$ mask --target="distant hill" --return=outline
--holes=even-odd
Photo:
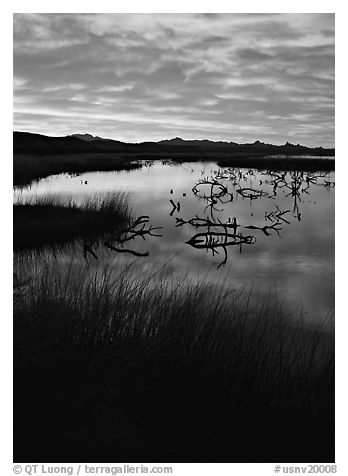
[[[233,142],[202,140],[185,140],[178,137],[168,140],[162,140],[158,142],[128,143],[110,139],[105,139],[87,134],[75,134],[63,137],[51,137],[43,135],[24,132],[13,132],[13,143],[14,153],[19,154],[42,155],[66,155],[80,153],[117,153],[134,157],[171,158],[178,158],[186,156],[185,160],[192,159],[215,159],[253,157],[272,155],[283,155],[290,156],[301,155],[324,156],[335,156],[335,149],[326,149],[321,147],[311,148],[303,146],[299,144],[295,145],[288,142],[280,146],[264,143],[258,140],[253,143],[240,144]]]
[[[185,140],[179,137],[174,137],[176,138],[160,141],[157,143],[167,146],[174,146],[178,147],[193,146],[199,148],[203,148],[207,147],[212,148],[222,148],[232,150],[233,148],[233,152],[240,151],[248,151],[261,152],[273,154],[287,154],[291,155],[295,154],[298,155],[302,154],[319,155],[334,155],[334,149],[325,149],[321,147],[311,148],[298,144],[294,144],[287,142],[283,145],[277,146],[279,145],[268,144],[257,140],[252,143],[239,144],[235,142],[216,141],[204,140]]]
[[[14,153],[44,155],[64,155],[78,153],[115,152],[124,152],[129,150],[129,145],[119,141],[101,139],[97,138],[89,139],[77,137],[75,135],[62,137],[51,137],[39,134],[35,134],[23,132],[14,132],[13,137],[13,145]]]
[[[231,146],[238,145],[237,143],[233,142],[215,141],[211,141],[206,139],[200,140],[185,140],[179,137],[177,137],[172,139],[166,140],[162,140],[157,142],[158,144],[180,146],[184,146],[189,145],[201,147],[204,146],[210,147],[208,146]]]
[[[94,136],[90,134],[86,133],[84,134],[73,134],[65,137],[74,137],[88,142],[98,140],[103,140],[108,141],[111,139],[105,139],[98,136]]]

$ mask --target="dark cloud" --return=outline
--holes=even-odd
[[[258,139],[281,144],[287,140],[313,145],[333,146],[334,139],[334,16],[326,14],[60,14],[14,14],[14,128],[55,135],[85,132],[125,140],[155,140],[178,135],[188,138],[207,138],[247,142]]]
[[[264,53],[255,49],[248,48],[244,48],[236,51],[237,55],[239,58],[254,62],[265,61],[272,59],[273,59],[273,55],[266,53]]]

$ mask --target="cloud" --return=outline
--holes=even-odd
[[[249,48],[243,48],[237,51],[237,55],[242,59],[256,63],[261,61],[265,61],[273,59],[273,55],[266,53],[264,53],[258,50]]]
[[[205,138],[246,142],[258,139],[281,144],[288,140],[313,145],[333,146],[334,142],[334,16],[329,14],[26,14],[14,14],[14,128],[53,135],[87,132],[122,140],[155,140],[180,135],[186,138]]]

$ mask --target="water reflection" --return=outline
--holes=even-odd
[[[227,254],[227,247],[238,245],[241,254],[243,244],[253,244],[257,241],[254,236],[244,236],[240,233],[236,234],[229,233],[226,227],[223,232],[213,231],[209,230],[206,232],[199,233],[190,238],[186,243],[193,247],[197,249],[203,249],[211,251],[213,255],[219,254],[218,248],[221,248],[224,253],[224,260],[217,266],[219,267],[226,264],[228,255]]]
[[[196,228],[206,228],[207,231],[198,233],[185,242],[194,248],[211,251],[213,256],[218,255],[218,247],[224,251],[224,258],[217,267],[227,264],[227,246],[238,245],[241,254],[243,244],[256,244],[256,236],[245,236],[241,232],[237,233],[239,227],[250,230],[259,230],[267,237],[271,236],[274,231],[279,238],[282,230],[282,224],[290,225],[290,221],[284,217],[290,213],[290,209],[282,211],[276,203],[275,210],[264,212],[264,223],[258,225],[252,224],[241,226],[237,221],[236,217],[229,217],[224,223],[217,215],[225,209],[217,207],[221,205],[232,204],[238,196],[249,201],[251,207],[252,201],[264,198],[275,199],[281,190],[285,198],[289,198],[292,203],[292,210],[297,220],[301,222],[301,214],[299,206],[303,194],[310,195],[311,186],[320,185],[327,187],[334,187],[335,183],[327,173],[293,172],[278,172],[270,171],[258,172],[252,169],[246,170],[229,168],[224,170],[220,169],[214,171],[210,177],[202,175],[192,188],[193,195],[198,199],[207,203],[204,212],[208,212],[208,216],[200,217],[196,215],[188,220],[176,216],[176,226],[190,225]],[[176,211],[180,212],[180,204],[175,205],[173,200],[169,200],[173,206],[170,216]],[[272,192],[265,190],[265,186],[271,186]],[[257,188],[252,186],[253,182],[257,183]],[[232,190],[227,186],[230,181]],[[264,176],[263,180],[257,176]],[[245,186],[248,182],[250,186]]]
[[[102,240],[96,239],[92,241],[86,240],[83,241],[83,255],[86,259],[89,253],[91,255],[96,259],[98,259],[97,250],[101,244],[102,245],[113,252],[129,254],[138,257],[144,257],[149,256],[149,252],[141,252],[131,248],[125,248],[125,243],[129,243],[139,237],[145,241],[147,237],[161,237],[162,235],[154,232],[163,228],[161,227],[155,227],[149,224],[149,216],[140,216],[132,222],[127,228],[123,228],[114,233],[107,236]]]
[[[87,243],[82,253],[96,265],[118,254],[120,260],[136,259],[140,271],[146,266],[161,266],[170,259],[170,266],[165,267],[168,274],[185,275],[194,279],[199,275],[213,281],[220,277],[223,286],[236,288],[253,285],[266,292],[271,287],[294,306],[301,302],[311,319],[325,315],[332,310],[334,302],[334,173],[295,172],[230,168],[222,169],[211,163],[163,164],[147,161],[142,168],[129,171],[84,173],[79,176],[60,175],[41,180],[30,186],[14,190],[14,200],[24,200],[33,195],[56,194],[72,197],[81,203],[95,193],[119,190],[131,191],[133,198],[134,229],[98,243]]]

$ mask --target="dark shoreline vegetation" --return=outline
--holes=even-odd
[[[63,173],[78,174],[94,171],[107,171],[130,170],[141,167],[141,165],[114,154],[71,154],[62,156],[56,155],[49,156],[18,155],[15,154],[13,160],[13,186],[26,185],[33,181],[49,176]]]
[[[334,335],[325,321],[312,328],[305,324],[301,316],[287,315],[274,297],[258,300],[253,295],[231,289],[227,292],[199,283],[178,282],[158,275],[136,275],[131,267],[120,269],[117,265],[95,270],[74,264],[60,266],[52,261],[40,266],[35,276],[24,255],[15,256],[17,283],[14,294],[14,462],[125,462],[334,462]]]
[[[22,203],[18,202],[13,205],[13,242],[14,250],[27,249],[36,249],[46,245],[57,245],[70,242],[79,238],[92,240],[105,234],[113,232],[130,221],[130,215],[127,194],[118,192],[101,195],[96,195],[79,206],[72,200],[63,200],[56,196],[35,197],[35,199]]]
[[[170,160],[178,162],[197,161],[216,161],[220,167],[247,167],[289,170],[330,171],[335,169],[335,159],[320,158],[320,156],[334,156],[335,149],[311,148],[287,143],[281,147],[256,141],[252,144],[242,144],[206,141],[184,141],[178,138],[169,141],[147,142],[136,144],[130,144],[112,140],[98,140],[86,141],[73,136],[63,137],[48,137],[43,135],[20,132],[14,132],[14,156],[13,179],[14,185],[25,185],[36,179],[60,173],[83,173],[88,171],[129,170],[140,166],[136,161],[143,160]],[[308,154],[308,158],[295,156]]]

